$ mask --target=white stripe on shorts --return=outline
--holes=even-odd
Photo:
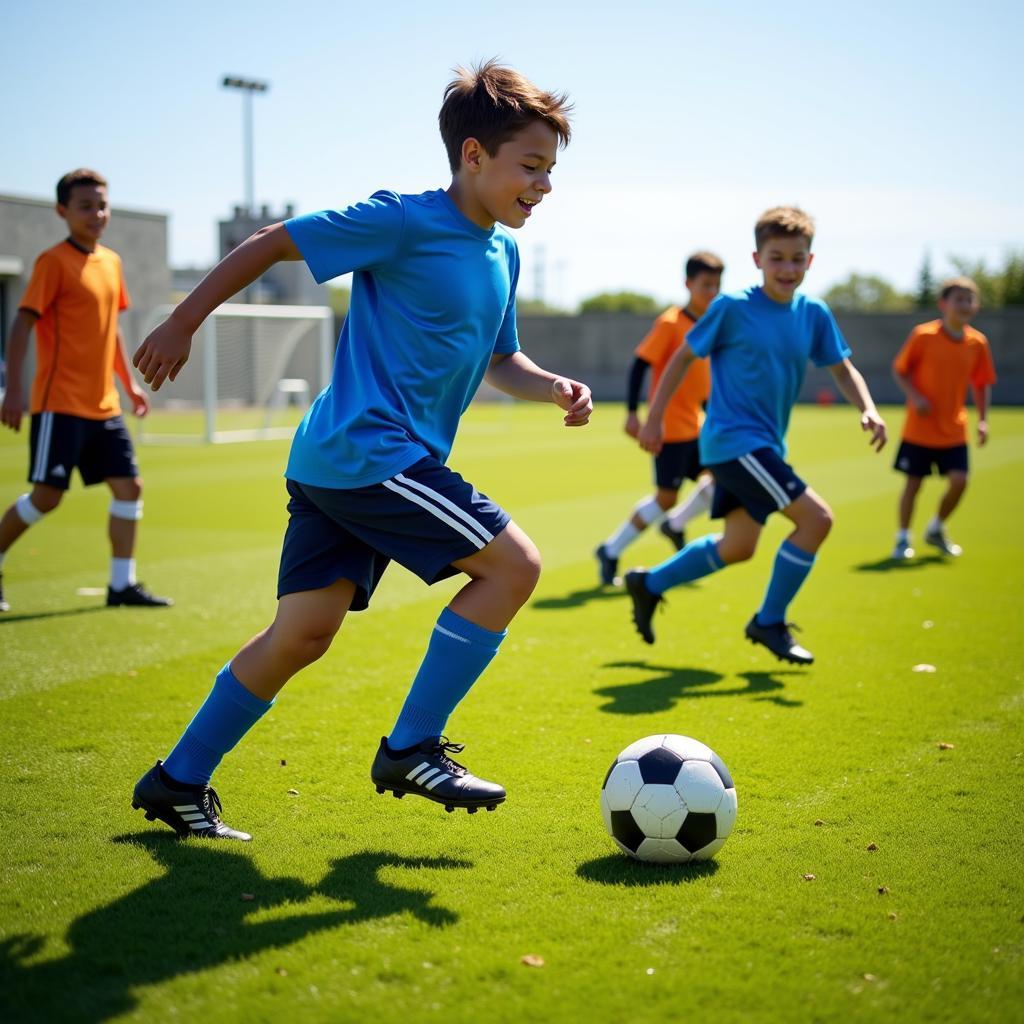
[[[792,500],[783,488],[771,475],[767,469],[750,454],[739,456],[739,461],[773,499],[779,509],[785,508]]]
[[[473,532],[456,519],[446,513],[412,490],[395,483],[395,479],[399,479],[399,477],[383,481],[382,485],[402,496],[423,508],[471,541],[478,550],[482,550],[493,537],[485,530],[472,520],[469,520],[479,533]],[[441,496],[427,488],[419,487],[440,502]],[[444,505],[453,507],[458,512],[463,515],[462,511],[443,498]],[[481,534],[487,536],[487,541],[481,539]]]
[[[37,482],[45,481],[52,435],[53,412],[42,412],[40,416],[40,423],[37,444],[36,456],[32,471],[31,482]]]
[[[494,539],[492,534],[488,531],[467,512],[438,492],[427,487],[418,481],[406,477],[399,472],[394,479],[406,486],[412,488],[433,499],[476,531],[487,544]]]

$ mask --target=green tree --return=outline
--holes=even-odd
[[[875,275],[861,274],[854,272],[847,279],[832,286],[825,294],[825,300],[834,310],[852,312],[902,312],[914,308],[914,297],[900,292],[889,282]]]
[[[549,304],[541,300],[535,299],[517,298],[516,303],[517,316],[537,316],[541,315],[554,316],[565,316],[570,315],[569,311]]]
[[[1006,254],[1004,266],[990,271],[984,260],[973,260],[961,257],[951,256],[949,261],[959,274],[970,277],[978,286],[983,307],[996,308],[1006,305],[1024,305],[1024,251],[1018,252],[1011,250]]]
[[[930,308],[934,307],[937,297],[930,252],[926,251],[918,276],[918,283],[916,292],[914,296],[914,302],[918,308]]]
[[[580,306],[580,313],[588,313],[592,312],[611,313],[653,314],[658,312],[664,307],[657,300],[650,296],[644,294],[628,291],[603,292],[583,300]]]

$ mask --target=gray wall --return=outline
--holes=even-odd
[[[102,238],[102,243],[118,252],[121,258],[132,307],[120,317],[130,355],[141,341],[138,333],[154,308],[170,301],[171,280],[168,259],[167,215],[114,207],[109,225]],[[0,194],[0,258],[13,257],[22,263],[20,274],[3,278],[7,301],[6,335],[28,282],[36,258],[41,252],[67,237],[65,225],[55,212],[54,201]],[[30,348],[27,384],[34,369],[34,343]]]
[[[520,342],[528,355],[545,368],[572,376],[589,384],[598,400],[623,401],[635,346],[650,328],[653,317],[627,314],[587,314],[576,317],[522,316],[519,321]],[[852,360],[866,378],[877,402],[883,403],[904,401],[890,374],[891,362],[914,325],[930,318],[917,311],[909,314],[837,314],[838,322],[853,351]],[[981,313],[974,324],[989,338],[999,380],[993,391],[994,404],[1024,404],[1024,309],[1013,308]],[[828,371],[809,368],[800,399],[812,402],[823,387],[838,396]]]

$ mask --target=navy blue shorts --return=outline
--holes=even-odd
[[[946,475],[952,471],[967,473],[969,467],[968,448],[966,444],[945,448],[939,448],[920,445],[903,440],[895,456],[894,469],[913,477],[926,477],[931,475],[933,464],[939,475]]]
[[[715,484],[711,513],[712,518],[722,518],[734,509],[742,507],[759,523],[763,525],[771,513],[784,509],[807,489],[807,485],[773,449],[762,448],[726,462],[706,467],[713,473]]]
[[[365,609],[390,560],[395,560],[430,585],[458,573],[451,563],[471,556],[491,542],[510,523],[509,515],[455,472],[432,458],[425,458],[393,477],[375,485],[349,489],[329,489],[287,480],[290,519],[285,534],[279,572],[278,596],[326,587],[343,578],[357,585],[351,611]]]
[[[685,479],[696,480],[702,469],[700,462],[698,440],[664,443],[660,452],[654,459],[656,487],[678,491]]]
[[[29,482],[43,484],[62,490],[69,489],[72,470],[77,468],[86,487],[101,482],[108,478],[132,478],[140,475],[131,438],[123,417],[119,415],[103,420],[94,420],[64,413],[42,412],[31,415]]]

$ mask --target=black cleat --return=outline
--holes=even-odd
[[[615,584],[618,570],[618,559],[608,554],[606,547],[603,543],[596,549],[594,553],[599,565],[599,577],[601,585],[611,586]]]
[[[215,790],[209,786],[192,786],[180,789],[168,787],[161,777],[161,760],[152,768],[135,785],[132,802],[133,809],[143,809],[147,820],[161,819],[182,837],[194,836],[198,838],[251,841],[252,835],[228,827],[220,818],[221,802]]]
[[[654,644],[655,638],[652,623],[655,610],[664,600],[663,595],[655,595],[647,589],[646,582],[648,571],[640,569],[635,569],[626,573],[624,579],[626,589],[632,600],[632,616],[636,629],[647,644]]]
[[[3,580],[2,573],[0,573],[0,613],[9,611],[9,603],[5,600],[3,590]]]
[[[393,756],[383,737],[371,769],[371,778],[379,794],[391,791],[396,798],[409,794],[418,795],[444,805],[448,813],[462,807],[473,814],[482,806],[490,812],[506,799],[506,792],[503,786],[475,777],[463,766],[451,760],[447,753],[460,753],[464,745],[451,743],[443,736],[425,740],[410,752],[401,752],[401,756]]]
[[[799,629],[794,624],[778,623],[770,625],[760,625],[755,614],[745,627],[745,635],[753,643],[763,645],[780,660],[799,665],[811,665],[814,660],[813,654],[794,641],[790,629]]]
[[[667,519],[662,521],[659,530],[673,545],[676,551],[682,550],[686,544],[685,530],[674,530]]]
[[[143,584],[137,582],[117,591],[108,585],[106,603],[108,607],[121,606],[146,607],[165,607],[173,605],[173,599],[154,595],[145,589]]]
[[[928,529],[925,533],[924,538],[925,542],[936,548],[943,554],[952,557],[959,557],[962,553],[962,547],[959,545],[949,540],[945,533],[944,529]]]

